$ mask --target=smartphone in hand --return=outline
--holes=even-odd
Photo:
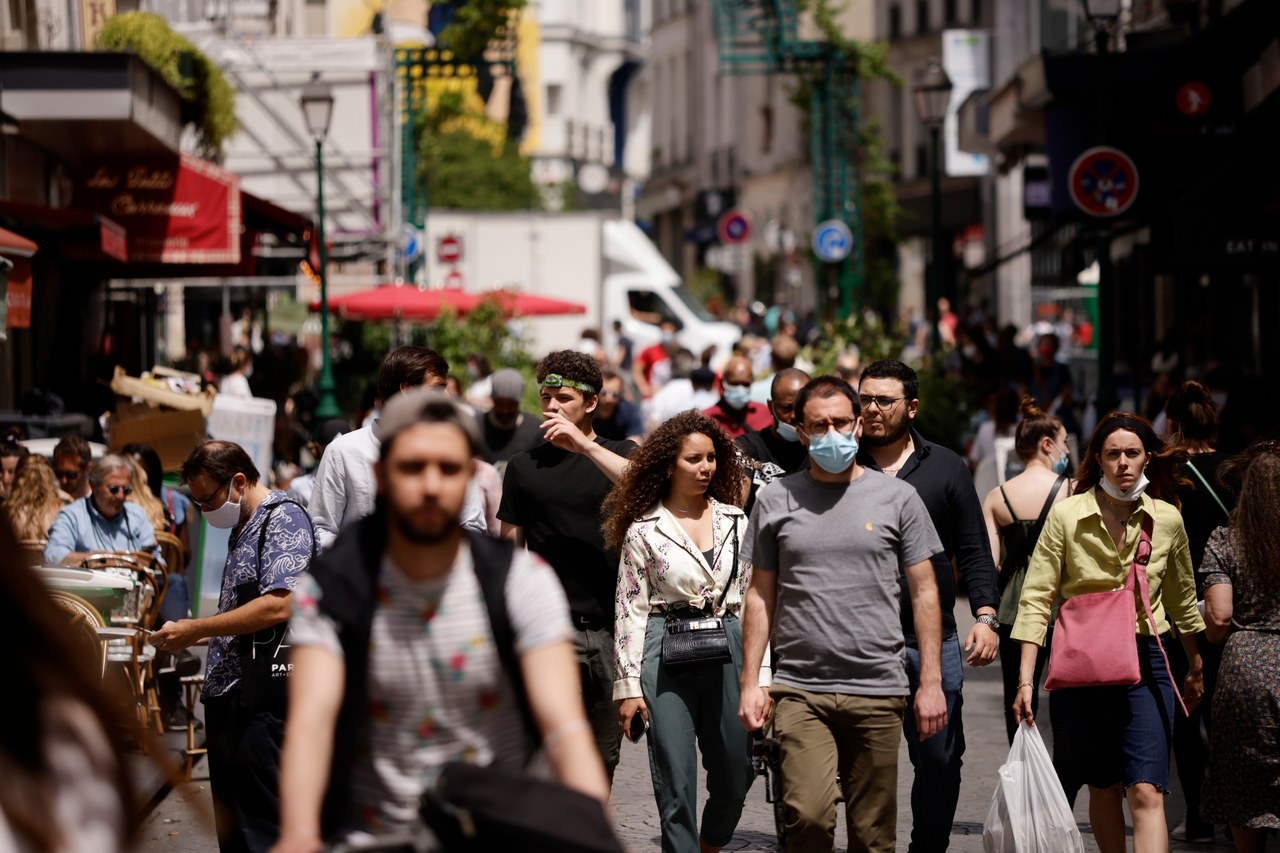
[[[649,725],[641,713],[637,712],[632,716],[627,735],[629,740],[633,743],[638,743],[644,736],[648,729]]]

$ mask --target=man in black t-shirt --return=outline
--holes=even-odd
[[[485,460],[496,466],[501,474],[506,462],[514,455],[537,446],[543,442],[537,419],[520,411],[520,403],[524,390],[524,378],[517,370],[506,368],[496,372],[490,377],[492,406],[490,411],[476,414],[481,440],[481,453]]]
[[[755,497],[759,489],[776,479],[806,469],[808,465],[808,455],[797,434],[794,406],[798,393],[810,380],[809,374],[795,368],[786,368],[774,375],[767,404],[774,423],[766,429],[748,431],[736,439],[736,445],[748,461],[748,466],[752,471],[751,491],[745,509],[749,516],[754,505]]]
[[[614,675],[613,621],[618,555],[605,549],[601,528],[601,506],[613,483],[619,479],[636,445],[629,441],[614,441],[595,435],[592,422],[602,382],[600,370],[589,355],[564,349],[547,355],[538,365],[536,375],[541,388],[544,443],[510,458],[505,471],[502,500],[498,513],[503,537],[521,538],[553,566],[565,589],[576,631],[575,638],[587,714],[610,779],[618,761],[621,735],[612,698]]]

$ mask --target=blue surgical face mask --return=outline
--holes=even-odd
[[[831,429],[818,438],[811,437],[809,443],[809,455],[823,470],[831,474],[839,474],[849,469],[853,463],[859,447],[858,441],[852,432],[846,435]]]
[[[724,401],[729,407],[739,410],[744,409],[750,401],[750,393],[751,389],[749,385],[731,385],[724,385],[723,397]]]
[[[1069,454],[1065,449],[1058,459],[1052,463],[1051,468],[1053,473],[1061,475],[1067,471],[1069,464]]]
[[[775,420],[775,425],[776,431],[779,437],[788,442],[795,443],[799,441],[798,431],[794,426],[780,420]]]

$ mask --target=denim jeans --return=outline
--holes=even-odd
[[[1165,794],[1169,792],[1169,759],[1176,708],[1173,687],[1156,639],[1139,635],[1136,639],[1142,681],[1137,685],[1070,688],[1053,691],[1053,712],[1056,718],[1061,714],[1061,743],[1055,743],[1055,749],[1069,750],[1076,758],[1080,781],[1093,787],[1105,788],[1122,783],[1126,788],[1140,782],[1150,783]],[[1163,639],[1166,645],[1170,642],[1167,633]]]
[[[906,647],[906,665],[911,697],[904,716],[904,730],[914,774],[911,796],[913,821],[909,853],[934,853],[947,850],[960,790],[962,758],[965,749],[962,716],[963,655],[957,635],[953,633],[943,638],[941,652],[942,686],[947,708],[947,721],[943,730],[923,742],[919,740],[914,713],[914,701],[920,682],[920,661],[918,648]]]

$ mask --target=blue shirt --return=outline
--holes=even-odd
[[[593,428],[596,433],[606,438],[619,441],[627,439],[632,436],[639,436],[645,433],[642,415],[638,407],[626,399],[620,399],[613,417],[608,419],[597,417],[593,419]]]
[[[293,503],[286,504],[268,514],[268,508],[286,499],[285,492],[271,490],[239,532],[233,532],[223,573],[218,613],[229,612],[246,603],[236,588],[251,584],[256,586],[258,595],[265,595],[274,590],[292,590],[302,574],[308,570],[313,550],[314,535],[310,519],[305,510]],[[237,686],[241,675],[239,637],[222,636],[209,639],[204,699],[220,696]],[[268,524],[261,555],[258,547],[264,519]]]
[[[145,512],[139,505],[129,502],[124,503],[122,512],[113,519],[106,518],[93,503],[90,495],[70,503],[59,512],[50,529],[44,553],[45,562],[58,565],[71,552],[122,552],[135,550],[150,552],[159,558],[154,529]]]

